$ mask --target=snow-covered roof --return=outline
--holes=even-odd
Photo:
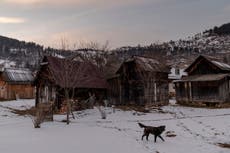
[[[138,67],[144,71],[149,72],[164,72],[169,73],[169,67],[166,66],[164,62],[160,62],[152,58],[140,56],[132,56],[134,57],[130,58],[123,63],[136,62],[134,63],[138,64]]]
[[[16,66],[16,62],[15,61],[11,61],[6,59],[0,59],[0,65],[3,65],[4,68],[7,68],[11,67]]]
[[[227,64],[222,62],[220,59],[214,57],[201,55],[200,56],[196,58],[192,64],[189,64],[191,65],[184,70],[187,72],[188,72],[192,70],[195,70],[193,69],[194,65],[199,64],[201,63],[199,61],[204,59],[205,60],[216,67],[220,70],[226,72],[226,70],[229,74],[230,70],[230,65]]]
[[[29,83],[33,82],[34,78],[33,74],[32,76],[32,71],[28,70],[30,69],[13,68],[6,68],[3,73],[3,74],[5,81],[13,83]]]
[[[228,64],[216,61],[211,61],[212,63],[223,70],[230,70],[230,65],[228,65]]]

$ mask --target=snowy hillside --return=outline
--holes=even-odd
[[[7,68],[11,67],[15,67],[16,66],[16,62],[5,59],[0,59],[0,65],[2,65],[2,67]]]
[[[172,41],[171,41],[168,43],[170,47],[172,52],[179,51],[189,52],[192,53],[192,52],[199,53],[226,53],[230,52],[230,35],[225,35],[221,36],[217,35],[213,35],[209,36],[204,34],[199,34],[192,37],[190,37],[184,40]]]
[[[228,54],[225,58],[226,62],[230,63],[230,55],[229,57],[230,49],[230,23],[219,27],[219,31],[214,29],[207,30],[201,33],[198,33],[195,35],[188,36],[187,38],[182,38],[178,40],[173,40],[166,42],[155,42],[149,45],[143,46],[139,45],[135,46],[125,46],[118,48],[114,50],[113,51],[114,54],[121,58],[127,58],[133,55],[142,55],[149,56],[154,58],[158,58],[167,57],[171,60],[173,60],[168,63],[173,63],[179,59],[183,58],[187,59],[194,58],[200,54],[217,56],[221,57],[225,55],[222,55],[228,53]],[[157,57],[160,56],[162,57]]]
[[[159,153],[183,153],[187,152],[192,153],[229,153],[230,149],[221,147],[216,144],[221,143],[230,143],[230,122],[229,118],[230,114],[230,109],[211,109],[183,107],[174,105],[162,107],[164,113],[152,110],[151,113],[143,113],[132,111],[124,111],[116,109],[114,113],[111,108],[105,109],[108,115],[106,120],[100,119],[100,114],[97,109],[86,110],[79,112],[74,112],[78,119],[72,120],[72,124],[68,125],[60,121],[66,117],[63,115],[55,115],[55,122],[49,122],[43,123],[41,129],[34,129],[30,118],[25,116],[19,116],[10,112],[9,108],[24,109],[34,105],[34,100],[18,100],[20,101],[4,102],[0,103],[0,118],[1,122],[0,131],[0,150],[5,153],[10,153],[14,152],[21,153],[36,153],[47,152],[64,153],[62,152],[73,153],[79,152],[86,153]],[[143,130],[136,124],[140,122],[147,125],[159,126],[160,125],[166,125],[166,130],[162,135],[166,142],[162,142],[159,138],[154,144],[154,136],[149,136],[150,141],[141,140]],[[166,135],[170,136],[169,133],[173,137],[167,137]]]

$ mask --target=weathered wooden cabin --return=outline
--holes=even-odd
[[[30,99],[34,98],[34,89],[33,84],[34,78],[32,73],[33,72],[28,69],[16,68],[3,68],[1,72],[0,73],[0,100],[14,100],[19,98],[24,99]]]
[[[230,102],[230,65],[224,63],[219,61],[218,59],[206,56],[199,56],[189,67],[184,70],[188,73],[188,76],[183,78],[180,80],[175,82],[176,90],[176,99],[178,103],[186,104],[215,104],[219,103]]]
[[[63,102],[65,98],[65,91],[69,91],[69,96],[75,99],[80,100],[85,100],[89,97],[89,93],[94,93],[97,99],[100,100],[106,97],[106,91],[108,86],[106,80],[97,67],[93,64],[89,62],[82,62],[65,59],[57,58],[58,57],[45,56],[41,64],[40,70],[38,72],[35,80],[36,92],[36,105],[40,103],[53,103],[56,107],[56,108],[60,109]],[[73,88],[75,92],[73,94]]]
[[[112,78],[108,79],[110,86],[110,95],[111,101],[116,104],[129,104],[144,105],[148,104],[153,105],[159,105],[168,104],[168,78],[169,68],[162,63],[154,59],[146,57],[138,56],[133,56],[133,57],[123,62]]]

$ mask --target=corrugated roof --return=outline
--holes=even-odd
[[[4,70],[3,74],[5,81],[15,83],[30,83],[34,81],[34,76],[32,75],[32,71],[31,71],[28,69],[24,69],[18,68],[20,69],[14,68],[8,68]]]
[[[174,81],[175,82],[196,82],[211,81],[218,81],[224,79],[225,77],[229,77],[230,75],[228,74],[208,74],[206,75],[198,75],[188,76],[181,79],[182,80]]]
[[[55,82],[55,83],[61,87],[65,87],[86,88],[100,88],[104,89],[108,87],[107,83],[104,77],[100,71],[96,66],[89,62],[79,62],[65,59],[61,59],[56,57],[47,56],[49,57],[45,57],[48,63],[48,67]]]

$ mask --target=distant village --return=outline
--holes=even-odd
[[[70,0],[0,0],[0,135],[0,152],[5,153],[230,153],[230,31],[230,0],[209,1],[203,0]]]
[[[92,43],[85,48],[72,51],[64,50],[56,50],[49,48],[43,49],[43,47],[32,43],[21,42],[2,37],[0,38],[9,42],[14,42],[12,48],[2,46],[1,55],[6,56],[5,59],[0,61],[1,66],[0,87],[0,100],[31,99],[35,99],[35,106],[38,107],[42,105],[43,111],[47,110],[50,115],[56,112],[66,112],[70,116],[72,111],[89,108],[96,105],[111,106],[133,106],[147,108],[168,105],[170,100],[174,100],[177,104],[200,107],[228,107],[230,103],[230,58],[229,51],[230,40],[228,35],[224,36],[220,36],[204,32],[204,34],[199,34],[194,37],[187,40],[158,44],[152,44],[146,47],[124,47],[113,51],[109,51],[106,44],[100,48],[98,44]],[[20,48],[16,49],[14,45],[18,43],[28,47],[26,49]],[[22,52],[24,56],[17,56]],[[11,59],[19,59],[14,61]]]
[[[109,63],[101,67],[91,60],[82,58],[77,55],[67,58],[62,58],[51,56],[45,56],[41,62],[38,71],[34,72],[29,69],[12,67],[1,67],[1,79],[0,100],[7,100],[36,98],[36,106],[40,103],[52,103],[56,109],[61,109],[63,103],[67,92],[70,99],[80,101],[88,100],[90,94],[94,94],[97,101],[101,104],[106,100],[111,105],[126,105],[149,106],[156,106],[167,105],[170,99],[175,99],[178,104],[206,106],[217,106],[228,103],[230,99],[230,83],[229,79],[230,65],[223,63],[221,59],[209,56],[201,55],[190,61],[186,62],[181,62],[177,65],[170,66],[159,60],[145,56],[133,56],[121,62]]]

